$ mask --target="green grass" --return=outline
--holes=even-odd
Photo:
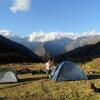
[[[90,82],[91,82],[95,83],[96,87],[99,87],[100,89],[100,79],[96,79],[83,81],[70,81],[56,82],[48,78],[46,75],[42,74],[38,74],[34,75],[30,74],[25,74],[23,75],[18,75],[18,77],[20,80],[20,82],[19,83],[7,84],[0,84],[0,100],[33,100],[100,100],[100,93],[96,93],[91,89]],[[92,62],[85,64],[82,65],[82,67],[87,73],[87,70],[91,72],[91,69],[99,72],[100,71],[98,67],[97,66],[93,66],[94,62],[93,60]],[[36,69],[39,70],[44,68],[44,64],[28,64],[30,65],[25,65],[32,68],[36,70]],[[11,64],[9,65],[2,65],[2,67],[10,67],[16,69],[14,70],[18,70],[22,65],[18,64]],[[92,67],[91,65],[92,63]]]

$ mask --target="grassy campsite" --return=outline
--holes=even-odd
[[[100,58],[96,59],[93,60],[93,61],[85,63],[86,64],[79,64],[84,71],[85,71],[87,75],[91,75],[88,77],[92,78],[90,80],[86,80],[72,81],[66,81],[56,82],[52,80],[45,74],[38,73],[38,74],[27,73],[25,74],[20,74],[17,76],[19,81],[20,82],[14,83],[0,84],[0,100],[100,100],[100,93],[96,92],[92,89],[91,88],[91,82],[94,83],[97,88],[100,88],[100,68]],[[19,64],[10,64],[0,65],[1,68],[7,67],[12,68],[15,72],[23,67],[27,67],[32,69],[33,70],[38,70],[36,71],[43,70],[44,68],[44,63],[31,63],[29,64],[23,64],[25,65]]]
[[[0,59],[0,100],[100,100],[100,10],[99,12],[100,6],[100,0],[0,0]]]

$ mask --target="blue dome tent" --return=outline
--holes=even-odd
[[[63,61],[63,62],[57,65],[55,70],[52,72],[52,76],[51,79],[57,81],[71,80],[87,80],[87,76],[85,74],[80,68],[79,66],[74,63],[70,61]]]

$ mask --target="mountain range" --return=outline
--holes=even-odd
[[[39,57],[34,53],[26,47],[21,44],[15,42],[6,38],[5,37],[0,35],[0,63],[8,63],[12,62],[10,63],[17,62],[40,62],[41,61]]]
[[[75,39],[64,37],[60,37],[62,38],[46,41],[43,42],[39,41],[32,41],[30,42],[28,37],[21,38],[19,37],[10,37],[10,39],[25,46],[31,50],[39,56],[42,57],[47,53],[48,53],[52,56],[55,57],[59,56],[59,55],[74,49],[82,46],[90,44],[94,44],[100,41],[100,35],[89,35],[91,36],[86,36],[78,37]]]
[[[3,35],[9,39],[15,42],[25,46],[26,47],[39,56],[42,57],[48,54],[54,57],[59,56],[59,55],[64,53],[75,49],[76,48],[86,45],[90,44],[94,44],[100,41],[100,33],[98,32],[93,31],[80,33],[66,32],[47,32],[49,33],[41,32],[34,32],[30,34],[29,34],[26,36],[17,36],[11,35],[13,34],[9,31],[5,30],[1,30],[0,33],[2,35]]]

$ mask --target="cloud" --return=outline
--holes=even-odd
[[[25,11],[29,10],[30,6],[31,0],[13,0],[13,4],[11,5],[9,9],[14,13],[16,13],[18,11]]]
[[[33,42],[35,41],[40,42],[50,41],[63,38],[77,39],[78,37],[82,37],[86,36],[84,37],[89,36],[100,35],[100,32],[93,31],[87,32],[78,33],[70,32],[45,32],[39,31],[41,32],[33,32],[28,35],[29,36],[23,36],[25,37],[18,36],[21,41],[23,41],[20,39],[26,39],[26,41]],[[16,37],[13,32],[13,35],[12,32],[8,30],[4,29],[0,29],[0,35],[2,35],[6,37],[11,38]]]
[[[96,35],[100,35],[100,32],[95,32],[97,31],[93,30],[89,32],[83,32],[81,36],[89,36]]]
[[[100,35],[100,32],[97,32],[93,30],[94,31],[86,32],[79,33],[67,32],[47,32],[49,33],[41,32],[34,32],[28,35],[28,41],[31,42],[38,41],[42,42],[49,41],[57,39],[65,38],[76,39],[79,37],[85,37],[89,36]]]
[[[76,35],[77,37],[77,34],[69,32],[47,32],[49,33],[41,32],[34,32],[30,34],[29,33],[28,40],[28,41],[33,42],[34,41],[38,41],[43,42],[52,40],[64,38],[64,37],[73,39]]]
[[[11,31],[3,29],[0,30],[0,35],[2,35],[6,37],[10,37],[11,35]]]

